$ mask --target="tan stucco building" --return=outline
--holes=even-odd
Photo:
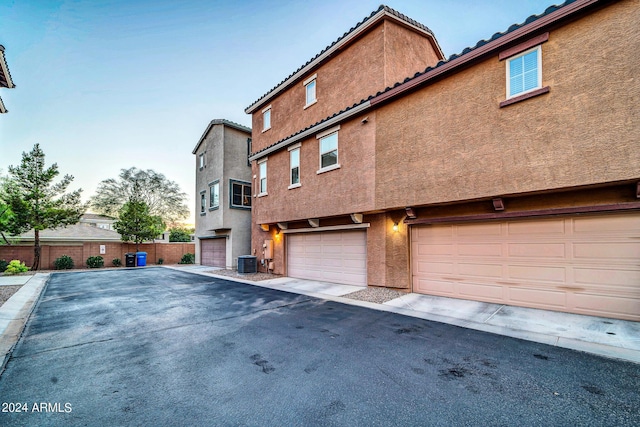
[[[640,3],[636,0],[607,1],[579,0],[551,8],[446,60],[429,28],[385,6],[379,9],[246,109],[253,117],[253,222],[252,251],[274,272],[297,277],[369,286],[387,286],[420,293],[635,320],[640,320],[640,122],[637,105],[640,94],[637,66],[640,62]]]

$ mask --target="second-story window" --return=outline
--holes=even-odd
[[[317,75],[315,74],[304,81],[305,93],[306,98],[305,99],[305,108],[310,106],[317,102],[316,91],[316,83]]]
[[[541,48],[540,45],[530,50],[512,58],[507,61],[507,98],[509,98],[538,89],[542,86]]]
[[[199,156],[199,169],[202,170],[204,168],[205,164],[205,160],[204,153],[201,153]]]
[[[201,206],[200,207],[200,213],[201,215],[205,215],[206,213],[206,194],[204,191],[200,193]]]
[[[320,168],[317,173],[321,173],[340,168],[338,153],[338,135],[340,126],[335,127],[330,129],[315,136],[319,141],[319,152],[320,156],[319,163]]]
[[[290,159],[290,184],[289,188],[292,188],[300,186],[300,144],[289,149]]]
[[[263,117],[263,132],[271,128],[271,106],[269,106],[262,111]]]
[[[267,193],[267,161],[265,160],[259,163],[259,195],[266,195]]]
[[[210,199],[209,208],[211,209],[215,209],[219,207],[219,181],[216,181],[209,185]]]

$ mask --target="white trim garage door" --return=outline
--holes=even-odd
[[[366,231],[333,231],[292,234],[287,234],[287,275],[291,277],[330,282],[361,286],[367,286],[366,271]]]
[[[578,215],[538,219],[440,225],[413,225],[411,235],[413,291],[419,293],[608,317],[640,321],[640,212],[617,214]]]
[[[217,238],[215,239],[204,239],[200,240],[201,248],[201,265],[217,267],[226,267],[226,238]]]

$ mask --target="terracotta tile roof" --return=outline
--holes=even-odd
[[[446,60],[441,61],[433,67],[428,67],[422,72],[418,72],[412,77],[408,77],[402,82],[397,82],[393,87],[388,87],[383,90],[339,111],[332,115],[309,126],[258,151],[251,154],[249,158],[254,159],[273,151],[273,148],[284,143],[290,144],[300,139],[295,137],[306,133],[313,129],[316,133],[327,124],[338,117],[347,114],[353,110],[363,111],[367,107],[373,105],[386,95],[394,91],[399,92],[402,86],[420,78],[424,77],[446,65],[450,65],[454,60],[456,68],[460,64],[465,63],[459,58],[464,58],[469,56],[484,46],[494,42],[518,30],[523,29],[535,22],[559,10],[577,2],[576,8],[577,10],[603,0],[568,0],[560,5],[554,5],[549,7],[541,14],[529,16],[525,21],[519,24],[513,24],[505,32],[497,32],[488,40],[483,40],[479,41],[472,47],[465,48],[461,53],[452,55]]]
[[[383,16],[392,16],[430,35],[434,44],[434,49],[443,56],[442,51],[433,33],[428,27],[385,5],[381,5],[378,9],[373,12],[312,58],[305,63],[265,94],[244,110],[248,113],[267,101],[270,96],[299,78],[302,71],[307,72],[306,68],[312,65],[326,54],[345,43],[348,42],[350,36],[359,30]]]

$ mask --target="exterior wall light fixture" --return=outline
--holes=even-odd
[[[392,228],[394,232],[398,232],[399,228],[397,221],[396,224],[395,222]]]

